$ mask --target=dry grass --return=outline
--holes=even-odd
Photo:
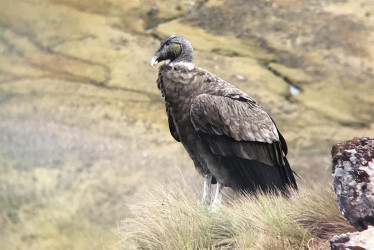
[[[331,236],[353,230],[341,214],[336,204],[333,192],[331,187],[302,188],[299,192],[293,194],[288,200],[280,196],[259,194],[256,197],[252,195],[241,195],[231,199],[227,198],[217,212],[213,212],[199,200],[197,193],[181,185],[170,186],[165,191],[157,190],[157,194],[148,194],[144,202],[132,207],[134,217],[126,220],[122,223],[123,241],[126,249],[130,248],[151,249],[247,249],[327,249],[329,245],[328,241]]]

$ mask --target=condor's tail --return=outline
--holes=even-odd
[[[259,189],[265,192],[273,192],[279,191],[288,196],[289,189],[298,189],[294,175],[285,156],[284,159],[284,166],[272,166],[256,160],[251,160],[235,157],[223,157],[221,159],[224,166],[229,169],[230,176],[229,177],[226,184],[235,190],[252,193]]]

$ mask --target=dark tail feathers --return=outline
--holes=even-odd
[[[245,192],[254,192],[259,189],[265,192],[280,191],[287,196],[289,188],[297,189],[297,185],[293,174],[287,159],[284,157],[285,166],[271,166],[255,160],[251,160],[235,157],[223,157],[223,165],[228,168],[230,175],[226,181],[225,185],[237,190]]]

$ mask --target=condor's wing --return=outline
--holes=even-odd
[[[231,94],[221,95],[201,94],[193,99],[190,111],[191,120],[195,128],[199,133],[201,138],[206,142],[213,154],[222,157],[235,157],[248,160],[255,160],[265,164],[279,169],[276,171],[281,171],[280,177],[285,185],[291,185],[296,187],[296,183],[289,165],[285,156],[287,149],[285,142],[272,119],[258,104],[247,95]]]

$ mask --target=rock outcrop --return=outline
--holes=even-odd
[[[366,138],[355,138],[351,140],[334,145],[332,149],[332,158],[333,156],[332,170],[334,177],[334,189],[337,196],[337,201],[340,209],[348,222],[361,232],[349,233],[335,236],[330,240],[331,250],[352,249],[374,249],[374,217],[374,138],[364,137]]]
[[[330,241],[331,246],[331,250],[335,250],[354,249],[358,250],[369,249],[374,249],[374,227],[368,226],[370,227],[366,230],[362,232],[357,232],[344,234],[336,236],[333,237]]]
[[[367,229],[369,225],[374,225],[374,138],[364,137],[366,138],[355,138],[349,141],[338,143],[332,147],[333,164],[332,169],[334,177],[334,189],[336,194],[339,207],[343,214],[350,224],[360,231]]]

